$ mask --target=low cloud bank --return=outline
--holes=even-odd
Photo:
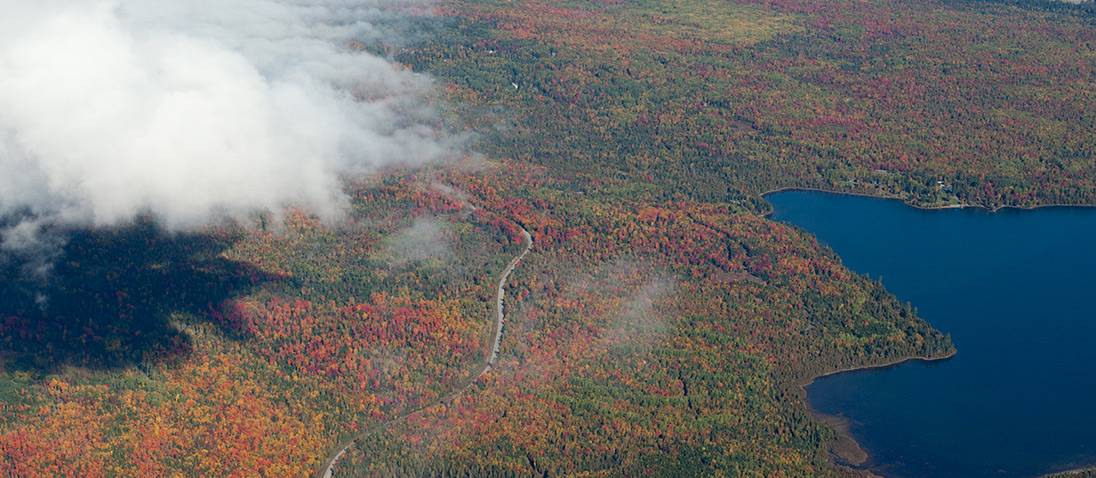
[[[446,223],[438,218],[428,217],[419,217],[409,226],[397,232],[387,239],[382,249],[390,264],[396,267],[402,267],[409,264],[432,260],[443,260],[450,256],[450,238]]]
[[[426,8],[422,3],[387,0],[0,0],[0,125],[0,239],[7,250],[39,244],[40,229],[55,226],[106,226],[124,223],[149,213],[170,229],[194,228],[228,217],[242,217],[259,210],[278,211],[288,204],[305,207],[324,217],[338,217],[346,202],[339,179],[344,175],[365,173],[390,164],[418,164],[454,154],[456,140],[444,133],[428,103],[431,80],[353,46],[358,42],[398,42],[387,27],[404,12]]]

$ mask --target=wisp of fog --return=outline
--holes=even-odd
[[[346,202],[340,180],[345,174],[362,174],[392,163],[418,164],[453,154],[455,139],[444,133],[428,103],[432,85],[428,78],[353,45],[387,40],[387,25],[402,11],[422,11],[426,5],[383,0],[0,0],[0,195],[0,220],[3,245],[11,250],[33,242],[40,226],[100,226],[124,223],[149,213],[170,229],[194,228],[225,217],[243,217],[257,210],[277,211],[289,204],[304,207],[324,217],[337,217]]]

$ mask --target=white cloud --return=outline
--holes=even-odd
[[[382,252],[393,266],[401,267],[407,264],[432,260],[445,260],[449,255],[451,241],[446,223],[438,218],[432,217],[420,217],[415,219],[411,225],[393,234],[386,239]]]
[[[324,216],[338,216],[345,202],[340,185],[341,175],[367,172],[385,164],[426,162],[451,154],[453,140],[440,131],[425,99],[432,87],[430,80],[379,57],[347,47],[352,40],[375,41],[390,35],[382,26],[397,16],[393,0],[0,0],[0,187],[0,216],[34,216],[36,223],[99,226],[126,222],[148,211],[172,229],[196,227],[225,216],[241,216],[260,209],[277,211],[289,203],[306,207]]]

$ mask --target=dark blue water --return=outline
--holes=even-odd
[[[870,467],[880,475],[899,477],[1025,477],[1096,463],[1096,209],[1051,208],[1028,211],[1004,210],[994,213],[976,209],[924,211],[894,201],[810,192],[783,192],[767,197],[775,209],[773,217],[811,232],[837,252],[851,269],[881,279],[889,290],[915,306],[921,315],[937,328],[952,335],[959,354],[946,362],[908,363],[885,369],[852,372],[820,379],[807,389],[811,404],[819,411],[849,418],[854,436],[872,456]]]

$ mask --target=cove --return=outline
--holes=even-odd
[[[938,329],[951,334],[959,353],[952,358],[934,362],[908,362],[892,367],[849,372],[818,379],[807,388],[810,405],[818,412],[848,419],[851,434],[871,456],[865,467],[886,477],[1027,477],[1096,464],[1096,208],[1055,207],[1032,210],[1005,209],[995,212],[978,209],[919,210],[893,200],[803,191],[786,191],[766,196],[773,207],[772,217],[808,231],[839,254],[850,269],[882,280],[888,290],[917,307],[918,313]]]

